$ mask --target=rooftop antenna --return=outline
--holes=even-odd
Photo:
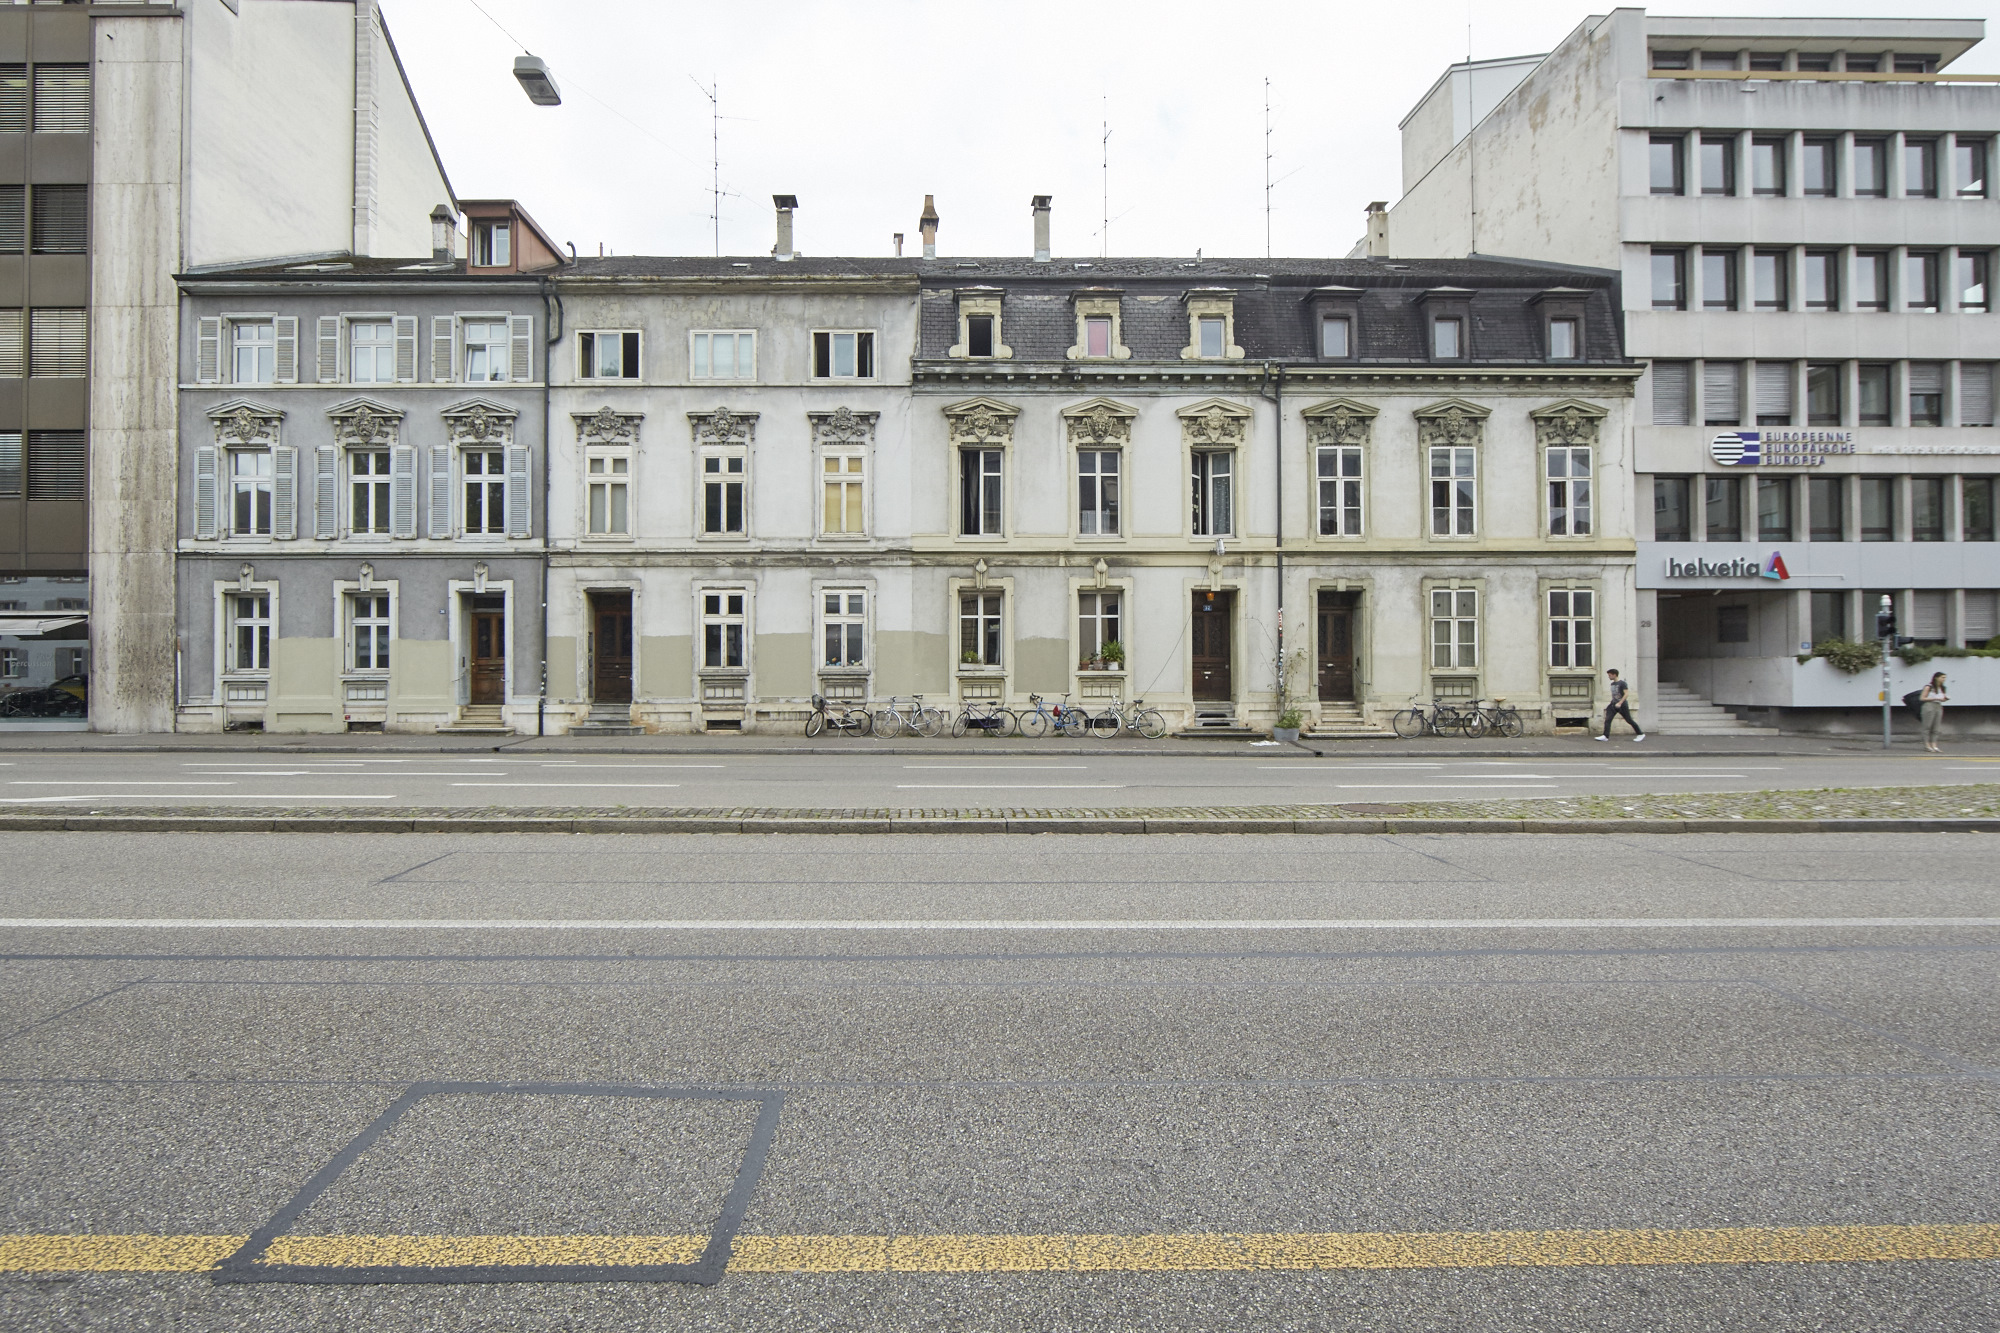
[[[1266,217],[1266,240],[1267,260],[1272,257],[1272,191],[1273,185],[1271,177],[1272,151],[1272,133],[1270,95],[1270,81],[1267,76],[1264,81],[1265,98],[1264,103],[1264,209]]]
[[[720,257],[719,229],[721,192],[719,169],[719,82],[705,87],[690,77],[711,103],[712,121],[712,209],[711,218],[713,230],[715,256]]]
[[[1100,258],[1108,258],[1108,229],[1109,225],[1108,194],[1109,179],[1108,170],[1108,146],[1111,133],[1108,122],[1108,93],[1104,97],[1104,113],[1101,142],[1103,195],[1102,200],[1103,213],[1100,234],[1101,243]]]

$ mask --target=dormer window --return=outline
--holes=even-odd
[[[1580,358],[1580,321],[1572,317],[1559,317],[1550,319],[1549,327],[1548,355],[1550,360],[1574,360]]]
[[[472,230],[472,267],[506,267],[512,264],[510,223],[506,221],[483,221],[474,223]]]
[[[1331,359],[1347,358],[1352,355],[1352,321],[1349,317],[1328,315],[1320,319],[1320,356]]]
[[[957,293],[958,338],[946,353],[951,358],[1010,359],[1013,350],[1005,344],[1002,326],[1003,306],[1002,295],[998,288],[982,287],[962,290]]]
[[[1434,317],[1431,322],[1431,348],[1433,360],[1460,359],[1463,355],[1463,321],[1456,317]]]
[[[995,318],[989,314],[969,315],[966,320],[967,340],[967,356],[989,358],[993,356]]]
[[[1181,350],[1182,359],[1241,360],[1245,355],[1244,349],[1236,344],[1234,325],[1234,292],[1226,287],[1190,290],[1184,298],[1189,318],[1189,344]]]
[[[1121,294],[1113,290],[1098,289],[1077,292],[1072,299],[1076,324],[1076,341],[1066,354],[1069,359],[1123,360],[1131,357],[1131,350],[1122,343]]]
[[[1204,358],[1221,358],[1224,352],[1225,338],[1225,320],[1219,316],[1205,316],[1198,319],[1199,335],[1199,355]]]
[[[1109,357],[1111,347],[1111,320],[1109,316],[1093,316],[1085,319],[1084,323],[1085,335],[1085,355],[1091,357]]]

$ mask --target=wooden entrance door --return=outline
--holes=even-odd
[[[594,701],[608,703],[630,703],[633,697],[633,638],[631,593],[593,593],[591,600],[593,624],[592,640],[593,672],[592,697]]]
[[[500,704],[504,702],[505,674],[505,610],[491,610],[475,607],[470,613],[471,651],[469,665],[469,703],[476,705]]]
[[[1322,702],[1353,702],[1355,698],[1354,644],[1358,608],[1354,594],[1322,590],[1318,596],[1317,625],[1318,697]]]
[[[1193,594],[1192,634],[1193,697],[1197,701],[1227,701],[1233,698],[1232,677],[1232,649],[1233,591],[1198,591]]]

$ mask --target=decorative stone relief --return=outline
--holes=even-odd
[[[210,414],[215,426],[217,443],[226,447],[236,447],[276,443],[279,424],[284,414],[278,410],[244,402],[225,405]]]
[[[1536,422],[1537,444],[1545,446],[1595,446],[1598,442],[1605,410],[1586,403],[1572,400],[1537,410],[1531,414]]]
[[[842,405],[829,413],[811,412],[807,414],[811,424],[815,444],[825,446],[847,446],[872,444],[879,415],[877,412],[856,412]]]
[[[727,445],[748,445],[754,443],[754,434],[758,413],[736,413],[726,407],[718,407],[713,413],[689,413],[688,417],[693,427],[696,446]]]
[[[1462,445],[1480,445],[1483,441],[1483,427],[1490,410],[1466,402],[1451,400],[1417,412],[1420,442],[1423,446]]]
[[[379,448],[392,446],[397,442],[403,413],[373,401],[357,400],[329,409],[336,445],[352,448]]]
[[[643,416],[638,414],[621,414],[606,406],[593,413],[572,414],[580,440],[587,444],[602,445],[629,445],[636,442]]]
[[[1246,438],[1247,424],[1251,414],[1249,409],[1225,401],[1212,399],[1179,410],[1183,431],[1184,443],[1191,447],[1209,449],[1241,446]]]
[[[1098,399],[1063,410],[1068,441],[1071,446],[1104,448],[1130,445],[1136,410],[1107,399]]]
[[[1020,410],[994,400],[981,398],[944,408],[951,442],[955,446],[1006,446],[1011,444],[1014,426]]]
[[[464,447],[499,446],[511,442],[518,414],[511,409],[479,399],[445,409],[442,415],[446,423],[451,444]]]
[[[1372,427],[1379,411],[1367,405],[1346,400],[1337,400],[1306,410],[1303,414],[1306,420],[1308,441],[1311,446],[1364,445],[1370,442]]]

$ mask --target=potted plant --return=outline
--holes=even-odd
[[[1273,729],[1273,738],[1283,743],[1294,743],[1298,741],[1303,724],[1303,714],[1297,707],[1290,707],[1280,715]]]
[[[971,649],[962,651],[961,660],[962,665],[976,666],[981,664],[981,659],[978,652]]]
[[[1114,639],[1104,644],[1099,655],[1102,659],[1103,669],[1118,670],[1123,668],[1126,656],[1122,641]]]

